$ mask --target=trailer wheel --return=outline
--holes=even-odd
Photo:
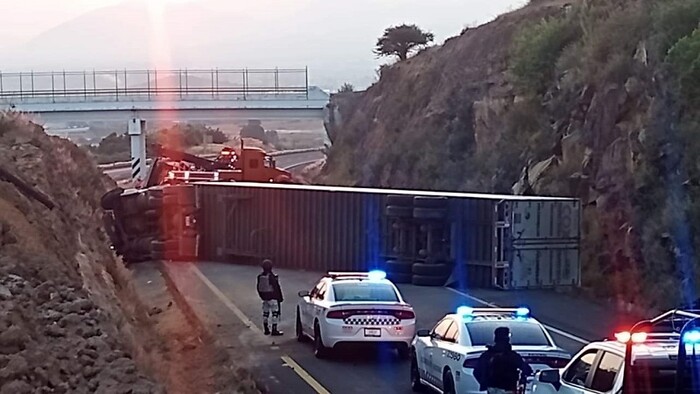
[[[409,195],[387,195],[385,201],[387,206],[399,206],[404,207],[408,206],[409,207],[413,205],[413,196]]]
[[[436,276],[416,275],[412,275],[412,284],[420,286],[433,286],[435,287],[444,286],[447,281],[448,276]]]
[[[446,210],[442,209],[432,208],[413,208],[413,217],[417,219],[440,220],[445,218],[447,214]]]
[[[445,264],[435,264],[419,263],[415,263],[412,267],[412,272],[414,275],[427,276],[431,276],[440,277],[449,276],[452,272],[452,266]]]
[[[413,211],[411,207],[406,207],[390,205],[385,208],[386,216],[390,217],[407,218],[411,218],[413,215]]]
[[[396,283],[403,284],[407,283],[411,283],[412,279],[412,275],[409,273],[395,273],[387,272],[387,278],[393,282]]]
[[[385,264],[385,270],[388,272],[402,274],[408,274],[412,273],[413,262],[409,261],[399,260],[387,260]]]
[[[420,208],[446,208],[448,204],[448,199],[445,197],[436,197],[416,196],[414,199],[414,203],[415,207]]]

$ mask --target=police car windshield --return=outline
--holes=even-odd
[[[391,285],[384,283],[375,283],[364,281],[359,282],[343,283],[334,283],[333,287],[336,301],[379,302],[399,302],[398,296]]]
[[[511,334],[511,344],[515,346],[552,346],[544,332],[543,328],[536,324],[523,321],[514,321],[501,320],[497,321],[477,321],[465,323],[473,346],[484,346],[488,344],[492,344],[494,339],[494,331],[499,327],[509,327]]]

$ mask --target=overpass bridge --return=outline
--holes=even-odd
[[[127,122],[131,145],[131,160],[134,173],[146,174],[145,126],[147,121],[208,121],[238,119],[266,119],[323,118],[330,96],[318,87],[309,85],[309,69],[276,69],[143,70],[34,72],[0,73],[0,110],[12,110],[22,112],[39,124],[74,122]]]
[[[131,119],[177,121],[193,121],[242,119],[263,119],[322,118],[330,95],[318,87],[309,85],[309,69],[270,69],[143,70],[34,72],[0,73],[0,110],[13,110],[24,112],[41,124],[74,121],[127,121]]]

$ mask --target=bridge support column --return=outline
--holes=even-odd
[[[132,180],[136,187],[140,187],[144,180],[147,173],[146,150],[146,145],[145,120],[137,118],[133,118],[129,120],[128,129],[128,134],[130,138],[131,154],[131,170]]]

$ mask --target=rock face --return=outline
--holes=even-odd
[[[648,2],[629,0],[613,2],[575,2],[543,0],[530,2],[527,6],[447,41],[443,46],[432,48],[384,70],[380,81],[350,100],[336,100],[333,110],[341,117],[328,128],[335,138],[323,175],[324,182],[333,184],[527,194],[577,196],[583,201],[583,242],[584,286],[593,287],[599,296],[617,298],[620,302],[664,306],[695,298],[693,245],[700,246],[700,237],[692,232],[699,227],[700,193],[689,188],[700,182],[684,174],[697,171],[692,148],[684,146],[679,124],[691,109],[680,111],[674,79],[667,72],[666,50],[651,49],[649,42],[657,42],[670,34],[662,29],[666,20],[650,20],[664,13]],[[535,93],[523,89],[513,75],[514,45],[524,40],[523,29],[544,24],[562,19],[564,28],[580,29],[589,39],[575,38],[535,71],[553,64],[551,76],[545,75],[545,86]],[[684,34],[692,33],[700,20],[700,8],[691,1],[679,0],[695,13]],[[546,36],[555,22],[542,29],[536,45],[546,39],[556,42],[557,35]],[[670,23],[674,31],[682,30],[677,23]]]
[[[163,391],[138,366],[131,354],[141,343],[133,340],[137,329],[133,323],[139,319],[138,308],[128,296],[128,285],[108,247],[101,223],[99,199],[110,183],[83,151],[68,141],[46,135],[42,129],[13,114],[2,114],[0,118],[0,166],[32,189],[48,197],[56,206],[52,209],[23,192],[13,183],[0,179],[0,393],[99,393],[130,392],[153,393]],[[146,341],[149,335],[142,333],[142,339]]]

